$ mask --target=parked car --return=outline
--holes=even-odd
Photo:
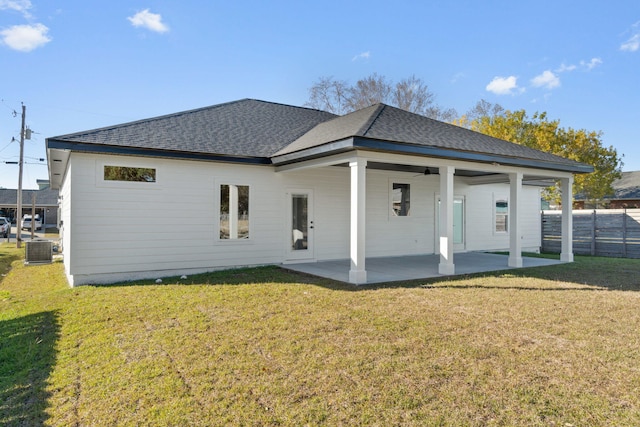
[[[11,224],[6,217],[0,217],[0,233],[4,239],[5,238],[8,237],[8,236],[11,232]]]
[[[22,222],[21,229],[31,230],[32,226],[32,216],[30,215],[24,215]],[[35,216],[34,225],[36,230],[40,230],[42,227],[42,223],[38,215]]]

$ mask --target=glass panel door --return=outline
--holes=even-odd
[[[453,206],[453,237],[454,251],[465,251],[465,217],[464,197],[459,196],[455,196]],[[438,195],[435,215],[436,220],[435,227],[435,244],[436,254],[439,250],[439,224],[440,202],[440,198]]]
[[[311,190],[297,190],[287,193],[288,205],[288,224],[287,251],[289,260],[308,260],[313,259],[314,255],[313,238],[313,194]]]
[[[291,199],[291,203],[292,209],[291,213],[292,217],[292,241],[291,250],[295,251],[308,250],[308,195],[304,194],[292,194]]]

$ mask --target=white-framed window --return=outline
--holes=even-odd
[[[403,217],[410,216],[411,209],[410,200],[410,184],[407,183],[391,182],[390,189],[390,201],[391,215],[395,217]]]
[[[508,199],[505,197],[494,196],[494,233],[499,234],[504,234],[508,233],[509,229],[509,220],[508,216],[509,210]]]
[[[126,188],[131,189],[157,190],[161,189],[161,172],[156,164],[145,159],[135,160],[137,159],[110,160],[108,159],[101,159],[96,161],[96,186],[101,187]]]
[[[106,181],[139,182],[156,183],[156,168],[148,168],[127,166],[105,165],[103,167],[103,179]]]
[[[250,185],[227,184],[219,184],[219,212],[219,239],[224,241],[241,240],[248,240],[250,237]]]

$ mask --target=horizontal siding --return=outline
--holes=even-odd
[[[317,261],[349,257],[350,179],[349,167],[329,167],[277,173],[270,167],[204,162],[94,155],[71,153],[69,173],[74,185],[67,185],[69,204],[63,204],[62,217],[65,222],[65,242],[71,230],[71,240],[65,250],[69,254],[68,273],[89,280],[96,275],[119,273],[139,273],[157,271],[209,270],[240,265],[277,264],[287,259],[290,232],[287,222],[287,191],[291,189],[313,190],[314,250]],[[367,257],[435,253],[436,196],[439,191],[439,177],[387,171],[367,170],[367,209]],[[493,196],[497,191],[508,195],[509,185],[467,186],[462,179],[456,179],[455,194],[466,199],[466,250],[502,249],[508,247],[508,235],[494,235],[493,230]],[[250,239],[245,241],[221,241],[216,238],[218,215],[217,186],[226,184],[250,185]],[[123,185],[102,182],[98,173],[104,163],[119,165],[156,168],[158,181],[151,185]],[[540,246],[538,190],[525,189],[523,216],[524,246]],[[411,186],[411,214],[407,217],[393,217],[390,205],[390,187],[392,182],[407,183]]]

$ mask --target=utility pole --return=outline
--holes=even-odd
[[[23,167],[24,145],[25,129],[26,107],[23,103],[22,105],[22,120],[20,136],[20,146],[19,169],[19,174],[17,196],[16,221],[16,240],[17,242],[16,247],[21,249],[21,233],[22,201],[22,185]]]

